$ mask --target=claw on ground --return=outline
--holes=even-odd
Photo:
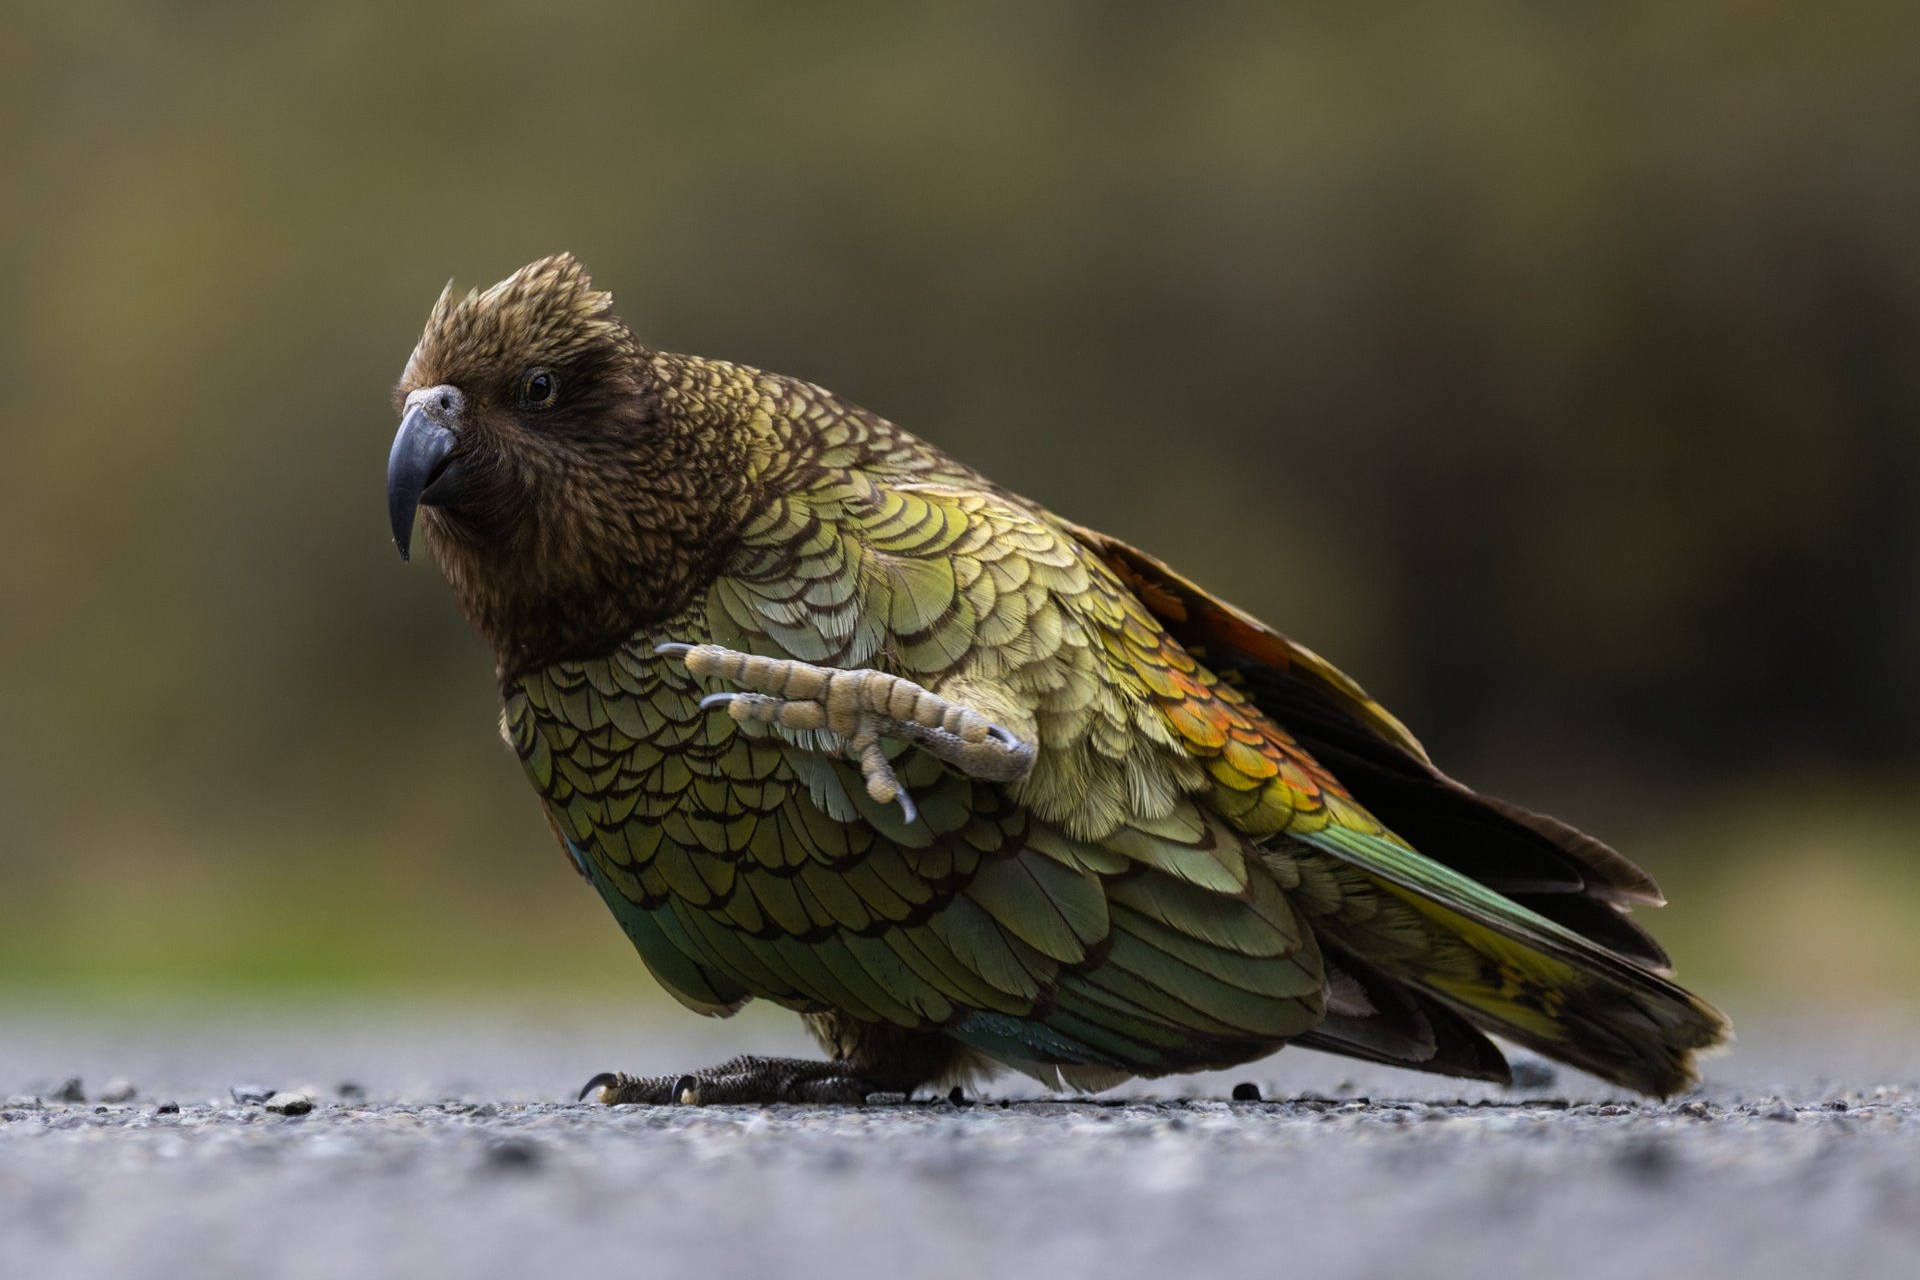
[[[581,1090],[577,1100],[583,1102],[597,1091],[619,1083],[616,1073],[602,1072],[593,1077]]]

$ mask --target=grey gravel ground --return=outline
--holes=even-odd
[[[684,1070],[742,1050],[790,1052],[801,1044],[784,1017],[745,1015],[731,1024],[481,1007],[457,1013],[335,1007],[238,1015],[81,1019],[44,1010],[0,1010],[0,1144],[0,1277],[763,1275],[788,1280],[875,1275],[1222,1276],[1893,1276],[1920,1275],[1920,1035],[1908,1027],[1745,1026],[1739,1052],[1714,1064],[1701,1093],[1666,1104],[1643,1102],[1568,1072],[1507,1092],[1291,1053],[1229,1074],[1155,1082],[1095,1100],[1047,1100],[1013,1082],[963,1106],[943,1101],[860,1109],[598,1108],[558,1100],[598,1069]],[[1268,1102],[1225,1101],[1236,1082],[1258,1083]],[[55,1101],[71,1075],[88,1102]]]

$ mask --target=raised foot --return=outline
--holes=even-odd
[[[702,708],[724,706],[735,722],[772,724],[789,729],[831,733],[840,740],[843,752],[859,761],[869,796],[881,804],[898,801],[908,822],[916,821],[917,811],[878,743],[882,737],[910,741],[969,776],[988,781],[1011,782],[1027,775],[1033,764],[1035,747],[968,707],[952,702],[908,679],[871,669],[844,670],[749,654],[710,644],[667,643],[656,646],[656,654],[680,659],[695,677],[721,679],[745,690],[716,692],[702,699]]]
[[[675,1076],[634,1077],[619,1073],[601,1073],[588,1082],[579,1095],[581,1101],[593,1100],[609,1105],[632,1104],[670,1105],[812,1103],[862,1105],[872,1096],[889,1092],[851,1072],[846,1064],[794,1059],[741,1056],[699,1072]]]

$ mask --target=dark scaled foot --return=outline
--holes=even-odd
[[[634,1104],[671,1105],[811,1103],[861,1105],[875,1095],[889,1092],[853,1073],[847,1064],[806,1060],[742,1056],[700,1072],[674,1076],[634,1077],[619,1073],[601,1073],[588,1082],[579,1097],[609,1105]]]

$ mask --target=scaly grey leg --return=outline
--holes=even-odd
[[[793,730],[825,731],[841,739],[846,753],[859,761],[869,794],[878,803],[900,802],[908,823],[917,819],[917,811],[878,744],[883,736],[908,741],[972,777],[995,782],[1017,781],[1032,768],[1036,748],[970,708],[948,700],[905,678],[871,669],[845,670],[749,654],[712,644],[667,643],[656,646],[655,654],[680,658],[695,677],[725,680],[746,690],[717,692],[702,699],[702,707],[725,706],[730,717],[740,723],[766,723]]]

